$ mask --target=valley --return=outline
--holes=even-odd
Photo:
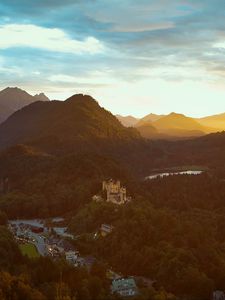
[[[0,269],[0,300],[225,300],[225,83],[224,79],[225,45],[225,1],[129,0],[67,0],[50,0],[30,1],[0,0]]]
[[[73,295],[75,285],[67,280],[69,272],[79,277],[78,283],[86,278],[86,289],[93,299],[94,292],[89,285],[94,279],[94,287],[100,286],[99,293],[104,294],[105,299],[116,299],[117,295],[111,294],[111,288],[118,289],[117,282],[128,282],[131,288],[125,293],[132,293],[138,299],[149,299],[150,295],[156,299],[163,293],[170,299],[208,299],[215,289],[223,289],[223,263],[224,257],[223,244],[224,236],[221,227],[224,217],[225,179],[225,133],[220,132],[202,136],[174,141],[161,139],[151,140],[143,138],[137,128],[128,128],[123,126],[114,115],[102,108],[95,99],[87,95],[77,94],[64,101],[40,101],[32,103],[16,112],[0,125],[0,176],[1,180],[0,211],[9,218],[10,229],[20,249],[15,250],[20,257],[16,265],[26,264],[26,268],[37,288],[41,290],[42,275],[35,282],[39,264],[48,264],[45,281],[50,291],[55,291],[50,282],[59,284],[61,275]],[[119,192],[112,197],[113,201],[105,201],[101,199],[111,199],[102,188],[102,182],[107,182],[110,178],[121,184]],[[70,244],[68,251],[60,249],[62,243]],[[58,216],[62,225],[53,225],[53,220]],[[79,299],[83,300],[80,287],[76,286],[79,291]],[[208,255],[212,258],[210,264],[206,263]],[[154,115],[154,123],[161,120]],[[56,278],[50,271],[55,268]],[[34,272],[30,268],[30,264],[34,264]],[[193,120],[188,120],[188,125],[193,130],[190,126]],[[50,293],[44,289],[45,296]],[[183,116],[182,123],[187,121]],[[178,116],[173,114],[172,120]],[[123,198],[124,190],[127,198]]]

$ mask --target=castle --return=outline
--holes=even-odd
[[[127,201],[126,192],[126,188],[121,186],[120,182],[119,180],[115,181],[114,182],[111,178],[109,181],[103,181],[102,185],[102,189],[105,193],[106,191],[106,200],[107,202],[111,202],[115,204],[123,204]]]

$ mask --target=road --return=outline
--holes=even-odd
[[[40,255],[44,256],[47,255],[47,251],[44,239],[45,238],[40,235],[35,233],[30,230],[29,231],[29,236],[35,240],[34,244],[35,244]],[[21,223],[24,224],[30,225],[32,226],[43,227],[43,224],[40,223],[40,221],[35,219],[36,220],[13,220],[9,222],[12,224],[16,224],[18,227]]]
[[[31,232],[30,233],[30,237],[34,238],[35,240],[34,244],[35,244],[40,255],[44,256],[47,255],[47,251],[45,241],[43,237],[35,233]]]

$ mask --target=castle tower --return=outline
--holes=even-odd
[[[126,202],[126,188],[123,187],[122,188],[119,180],[115,181],[114,182],[111,178],[108,182],[104,181],[103,182],[102,187],[103,191],[106,191],[107,197],[106,201],[109,202],[111,202],[117,204],[122,204]]]

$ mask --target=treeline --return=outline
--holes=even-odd
[[[9,193],[0,195],[0,209],[6,212],[9,218],[26,218],[39,217],[43,218],[51,216],[62,215],[69,212],[77,212],[79,208],[90,201],[91,197],[101,189],[101,182],[107,178],[121,178],[122,182],[127,182],[129,177],[123,167],[119,165],[112,159],[103,156],[93,155],[69,155],[64,157],[58,158],[50,156],[44,156],[37,153],[32,153],[30,148],[20,145],[11,150],[15,154],[8,153],[2,158],[0,157],[1,170],[0,171],[0,177],[9,177]]]

